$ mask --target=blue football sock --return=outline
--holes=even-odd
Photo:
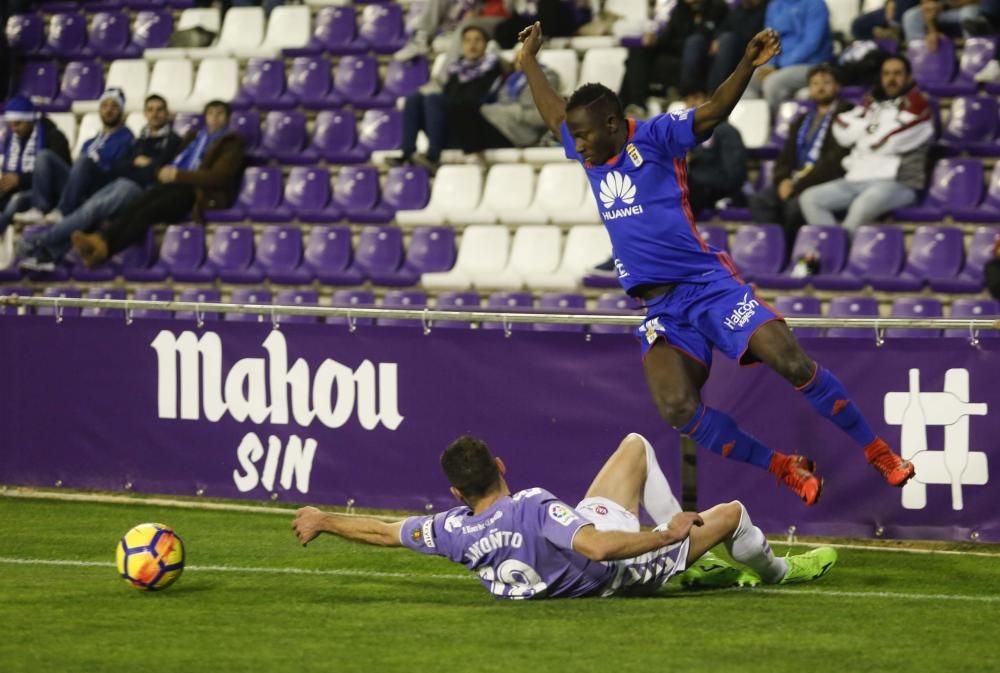
[[[677,430],[694,440],[698,445],[709,449],[715,453],[731,459],[752,464],[767,470],[775,453],[752,436],[740,429],[731,417],[714,409],[699,404],[698,408],[690,421]]]
[[[817,364],[817,370],[812,380],[800,389],[803,394],[817,412],[830,420],[852,437],[859,446],[864,447],[868,445],[875,439],[876,435],[849,396],[842,383],[828,370]]]

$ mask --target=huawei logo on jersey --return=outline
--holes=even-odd
[[[600,188],[600,199],[605,209],[609,209],[619,201],[628,207],[605,211],[602,215],[605,220],[611,220],[632,215],[642,214],[643,210],[641,205],[632,205],[636,197],[636,187],[629,176],[612,170],[602,181]]]

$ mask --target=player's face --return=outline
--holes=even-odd
[[[827,105],[835,99],[839,93],[840,87],[834,78],[828,73],[818,72],[809,81],[809,91],[810,99],[821,105]]]
[[[893,98],[899,95],[910,82],[910,77],[906,70],[905,64],[899,60],[890,58],[883,63],[881,71],[881,85],[883,90],[888,97]]]
[[[591,112],[585,106],[568,111],[566,118],[566,124],[575,142],[575,148],[585,161],[593,165],[603,164],[614,156],[621,148],[614,146],[614,138],[620,122],[613,117],[602,119],[597,115]]]
[[[462,45],[463,55],[466,59],[473,60],[477,60],[483,56],[486,50],[487,42],[483,34],[478,30],[469,30],[462,36]]]

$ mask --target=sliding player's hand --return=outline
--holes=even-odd
[[[541,46],[543,37],[540,22],[536,22],[522,30],[518,36],[519,41],[523,44],[522,51],[527,53],[533,56],[537,54]]]
[[[700,514],[696,512],[680,512],[672,518],[666,530],[676,541],[680,541],[688,537],[693,526],[702,526],[704,522]]]
[[[322,531],[322,522],[325,515],[322,511],[314,507],[305,507],[297,510],[296,516],[293,522],[292,527],[300,543],[304,546],[317,537]]]
[[[751,40],[746,49],[745,57],[750,60],[754,67],[762,65],[781,53],[781,48],[780,39],[778,33],[771,28],[767,28],[760,32]]]

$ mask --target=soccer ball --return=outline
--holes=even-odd
[[[127,532],[121,539],[116,551],[116,563],[119,574],[128,583],[137,589],[154,591],[166,588],[178,579],[183,571],[185,554],[183,541],[172,529],[165,525],[157,523],[144,523],[136,526]]]

